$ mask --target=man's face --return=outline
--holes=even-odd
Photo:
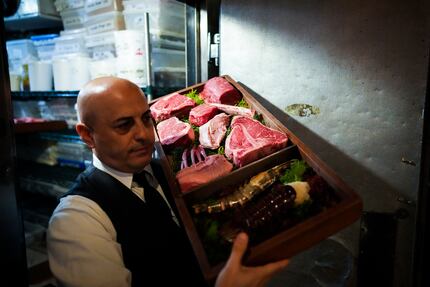
[[[120,90],[116,90],[112,96],[110,95],[98,102],[97,111],[95,115],[93,126],[90,127],[94,145],[94,151],[97,156],[102,162],[115,169],[122,172],[134,173],[142,170],[151,160],[154,142],[155,141],[152,121],[148,104],[143,94],[138,89],[131,87],[122,87]]]

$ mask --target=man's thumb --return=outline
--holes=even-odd
[[[240,232],[236,237],[234,241],[231,254],[227,264],[233,264],[240,265],[241,263],[242,258],[247,248],[248,242],[248,237],[246,233]]]

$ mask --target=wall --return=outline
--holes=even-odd
[[[222,1],[220,26],[221,44],[220,74],[227,74],[273,104],[272,109],[292,131],[296,134],[324,160],[354,189],[363,197],[365,212],[397,213],[401,210],[407,213],[406,217],[398,221],[396,253],[394,260],[396,271],[395,286],[409,286],[416,202],[419,180],[423,120],[422,113],[425,98],[428,67],[429,35],[429,4],[424,1],[391,1],[315,0],[289,1],[230,0]],[[288,115],[283,111],[287,106],[296,103],[305,103],[320,108],[320,114],[306,117]],[[359,224],[337,235],[357,257]]]

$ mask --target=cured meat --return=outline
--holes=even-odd
[[[195,140],[195,135],[193,130],[190,124],[180,121],[177,117],[172,117],[168,119],[161,122],[156,126],[159,137],[160,143],[164,146],[171,146],[173,147],[187,145]]]
[[[242,96],[228,81],[221,77],[214,77],[207,81],[204,86],[203,90],[200,94],[200,97],[207,103],[219,103],[233,105],[237,103],[242,97]]]
[[[187,116],[189,112],[196,104],[193,100],[185,96],[178,93],[173,93],[172,95],[162,98],[155,103],[150,107],[151,114],[155,121],[158,122],[169,118],[173,116],[180,117]]]
[[[191,110],[189,114],[189,122],[194,125],[196,126],[200,126],[206,123],[218,113],[218,109],[208,104],[201,104],[191,109]]]
[[[251,119],[254,115],[256,113],[252,110],[247,108],[229,105],[213,103],[210,104],[210,105],[230,115],[237,115],[251,117]]]
[[[217,154],[206,157],[204,161],[201,161],[189,167],[185,168],[181,170],[176,174],[176,178],[178,182],[182,192],[185,193],[199,186],[209,182],[219,177],[227,174],[233,169],[233,165],[222,155]]]
[[[227,127],[230,121],[230,117],[224,113],[222,113],[217,115],[199,128],[199,139],[200,145],[204,147],[204,148],[215,149],[219,148],[221,142],[225,136],[227,129]]]
[[[270,154],[287,146],[288,137],[283,133],[265,126],[259,122],[250,118],[241,116],[236,116],[232,119],[231,128],[231,133],[226,137],[225,152],[226,157],[233,160],[233,163],[237,166],[243,166],[247,164]]]

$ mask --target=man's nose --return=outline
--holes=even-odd
[[[136,129],[135,134],[136,139],[145,139],[147,137],[148,131],[148,127],[145,126],[142,122],[138,122],[136,125]]]

